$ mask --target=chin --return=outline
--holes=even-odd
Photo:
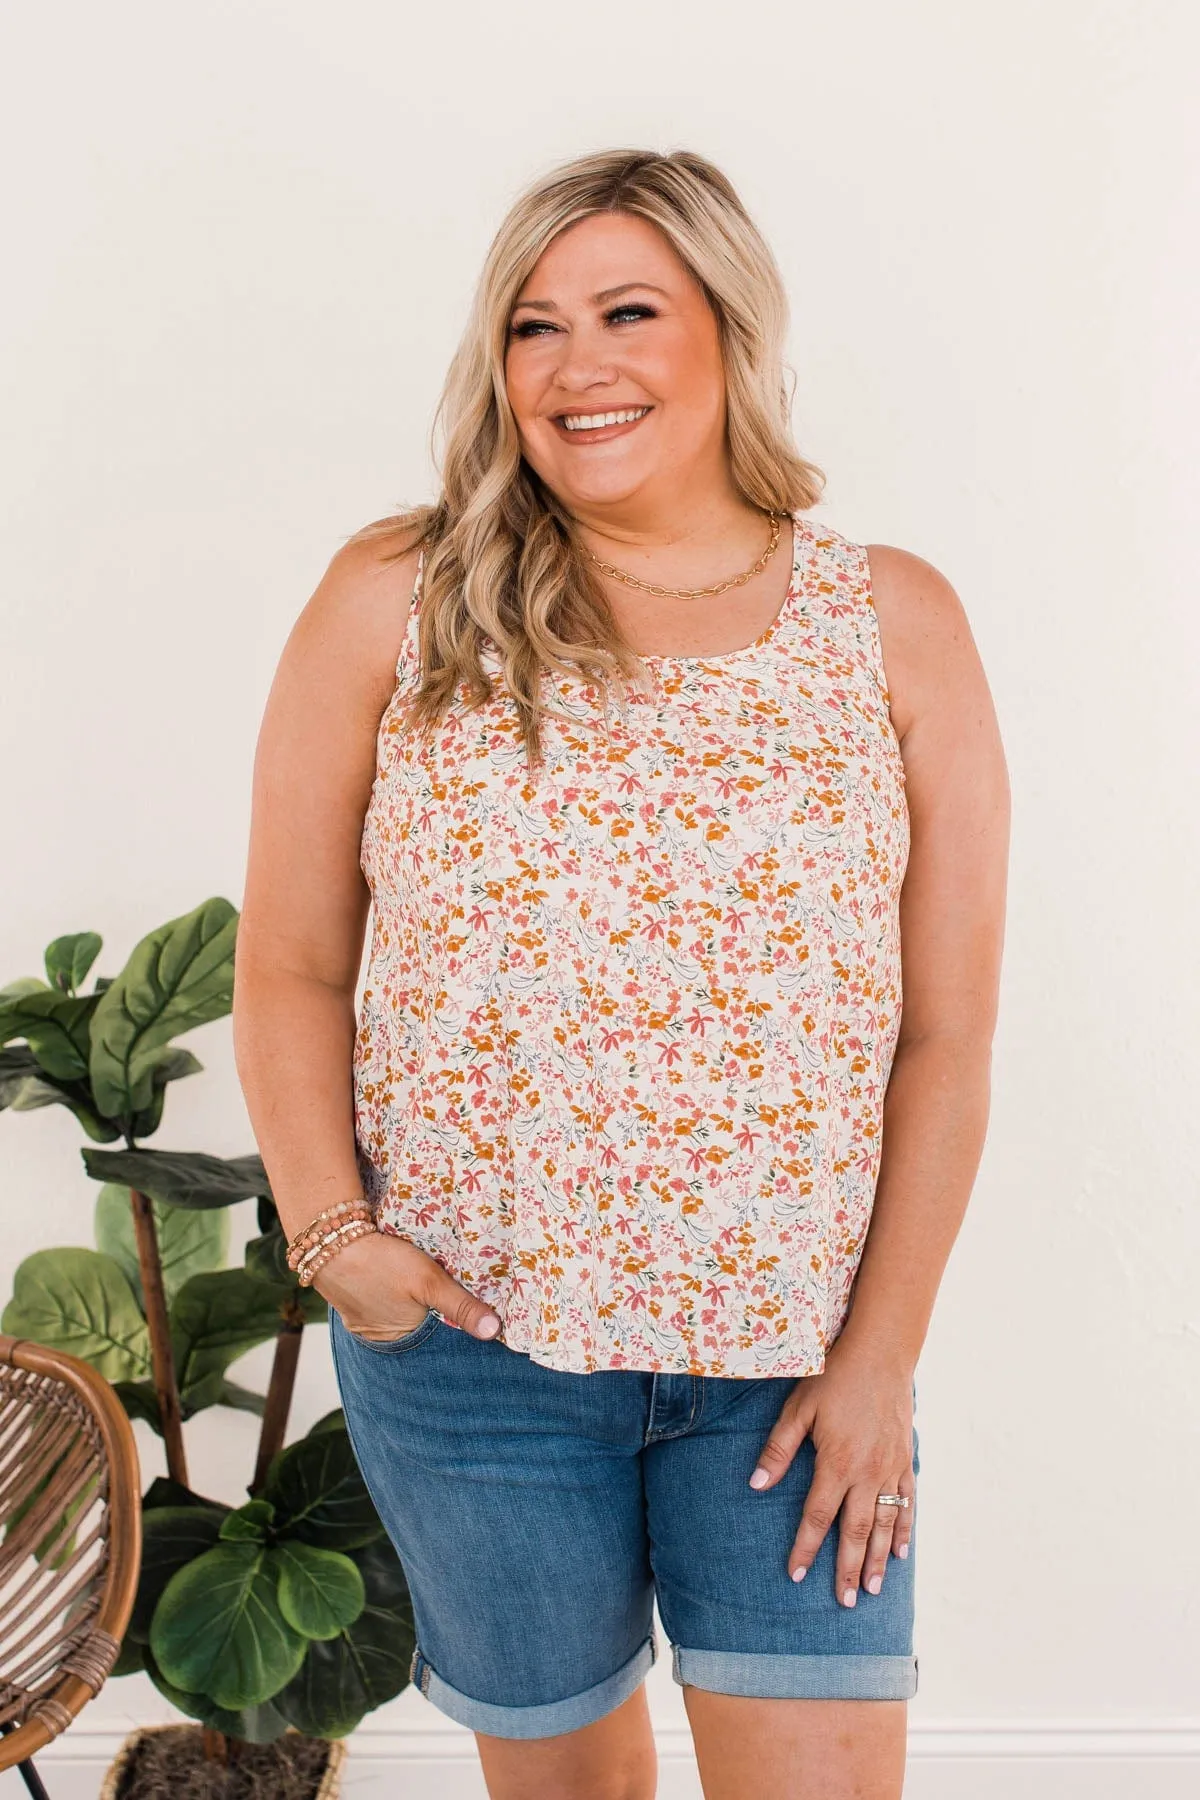
[[[653,477],[653,471],[644,469],[597,469],[589,472],[549,470],[541,478],[570,506],[578,504],[595,506],[619,505],[636,497]]]

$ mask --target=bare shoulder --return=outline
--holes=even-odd
[[[868,545],[872,592],[880,630],[892,718],[900,741],[913,834],[901,898],[904,975],[903,1044],[951,1036],[961,1045],[989,1044],[995,1021],[1004,930],[1011,797],[1006,761],[995,707],[963,602],[948,578],[922,557],[888,545]]]
[[[893,721],[902,744],[913,726],[935,706],[977,710],[987,693],[987,683],[964,603],[949,579],[931,563],[915,553],[889,545],[868,544],[872,597],[879,626]]]
[[[259,763],[270,769],[273,781],[312,778],[305,758],[320,762],[322,780],[344,779],[354,791],[370,768],[375,731],[395,688],[395,673],[411,607],[418,553],[389,532],[366,540],[357,534],[334,551],[313,592],[299,611],[282,650],[268,699],[259,741]]]
[[[300,968],[351,990],[358,972],[366,894],[360,863],[362,827],[374,776],[377,727],[394,690],[395,670],[410,609],[417,553],[387,554],[398,547],[386,534],[374,539],[353,538],[338,548],[296,619],[284,645],[265,706],[254,759],[251,833],[239,941],[239,961],[251,954],[262,964]]]
[[[369,538],[356,534],[333,553],[327,566],[292,630],[293,648],[318,660],[332,684],[359,690],[369,711],[377,704],[380,712],[393,691],[395,670],[408,623],[420,549],[407,546],[405,534],[398,528]]]

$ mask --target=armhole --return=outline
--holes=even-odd
[[[873,675],[884,703],[889,705],[891,696],[884,658],[882,638],[874,597],[872,574],[867,546],[863,544],[858,546],[860,561],[860,589],[863,602],[861,610],[863,648],[868,657]]]
[[[405,631],[395,670],[397,688],[407,684],[410,678],[419,674],[420,666],[419,641],[419,620],[425,560],[425,546],[419,552]]]
[[[885,738],[893,758],[896,775],[902,787],[907,789],[907,775],[902,751],[891,712],[891,690],[888,683],[879,619],[875,603],[873,581],[868,551],[865,544],[860,546],[863,633],[866,641],[864,647],[868,656],[878,693]]]

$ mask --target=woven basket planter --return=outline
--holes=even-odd
[[[203,1727],[199,1725],[164,1724],[137,1728],[127,1737],[105,1776],[98,1800],[121,1800],[123,1783],[136,1751],[144,1739],[152,1734],[165,1731],[185,1732],[199,1742],[203,1736]],[[342,1766],[348,1751],[344,1739],[329,1740],[329,1756],[318,1785],[309,1796],[295,1796],[293,1800],[336,1800],[340,1792]]]

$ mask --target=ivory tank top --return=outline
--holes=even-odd
[[[882,1147],[882,1112],[901,1016],[899,897],[910,845],[904,769],[892,721],[865,547],[797,513],[790,587],[776,621],[749,647],[710,657],[646,656],[656,696],[604,709],[598,684],[555,676],[549,702],[572,717],[543,719],[544,765],[529,773],[513,704],[501,685],[480,710],[455,707],[425,745],[397,717],[401,697],[417,685],[420,567],[392,699],[381,720],[360,861],[374,901],[370,953],[353,1057],[355,1124],[360,1174],[379,1229],[409,1238],[502,1317],[501,1341],[545,1366],[572,1372],[624,1369],[744,1378],[817,1374],[844,1321],[870,1218]]]

